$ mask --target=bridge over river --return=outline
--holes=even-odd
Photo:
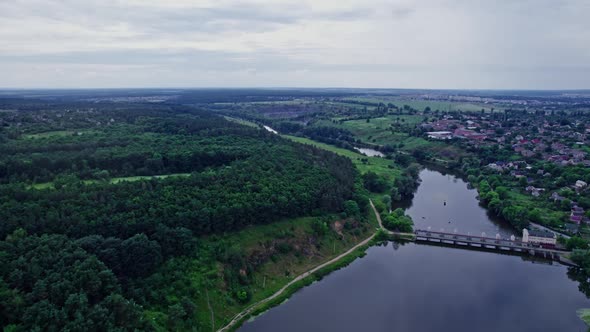
[[[509,239],[494,238],[464,234],[440,232],[419,229],[414,232],[416,242],[448,245],[458,247],[493,250],[498,251],[515,252],[524,254],[537,255],[567,263],[571,263],[567,260],[564,260],[563,255],[569,252],[558,248],[548,248],[528,243],[523,242],[517,239],[513,240]]]

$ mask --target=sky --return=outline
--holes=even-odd
[[[250,0],[244,1],[210,0],[0,0],[0,88],[111,88],[134,87],[337,87],[459,89],[590,89],[590,0],[330,0]]]

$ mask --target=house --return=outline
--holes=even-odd
[[[580,224],[583,220],[584,219],[585,211],[583,208],[576,205],[574,205],[571,210],[570,219],[570,221],[576,224]]]
[[[579,161],[583,160],[586,157],[586,153],[582,151],[576,150],[572,150],[571,153],[574,159],[575,159]]]
[[[542,143],[540,143],[536,145],[533,149],[533,151],[538,152],[542,152],[546,150],[547,149],[547,145]]]
[[[583,216],[585,212],[585,210],[583,208],[576,205],[574,205],[571,210],[571,215]]]
[[[583,217],[581,216],[579,216],[571,215],[569,220],[573,223],[577,224],[578,226],[582,221]]]
[[[550,195],[550,200],[551,198],[554,202],[556,201],[560,201],[560,202],[566,199],[566,198],[560,195],[556,192],[553,192],[551,196]]]
[[[498,163],[491,163],[487,165],[487,167],[498,172],[502,172],[503,171],[503,167],[502,166],[497,164]]]
[[[553,143],[552,142],[551,147],[553,150],[557,150],[557,151],[561,150],[565,148],[565,145],[564,145],[560,143]]]
[[[451,139],[453,134],[449,131],[435,131],[431,132],[427,132],[428,138],[436,139],[441,140]]]
[[[543,192],[546,190],[543,188],[537,188],[533,186],[528,186],[527,188],[526,186],[526,191],[531,193],[531,195],[535,197],[539,197],[542,191]]]
[[[532,229],[528,229],[524,228],[523,231],[522,242],[527,243],[539,245],[543,245],[554,246],[557,242],[555,233],[548,231],[544,230]]]
[[[575,188],[578,190],[586,188],[588,185],[587,183],[581,180],[577,180],[575,184]]]
[[[510,173],[512,177],[520,178],[525,177],[525,176],[524,172],[520,171],[516,171],[514,170]]]
[[[565,224],[565,230],[569,233],[574,235],[579,233],[579,227],[581,227],[577,224],[573,224],[567,223],[569,224]]]

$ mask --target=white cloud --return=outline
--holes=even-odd
[[[364,1],[360,0],[286,1],[260,0],[244,1],[135,0],[131,1],[16,0],[0,2],[0,86],[73,87],[102,86],[308,86],[401,87],[432,88],[590,88],[590,6],[587,0],[510,0],[488,1],[482,0]],[[60,80],[53,79],[51,68],[60,69]]]

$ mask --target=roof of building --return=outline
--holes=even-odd
[[[555,238],[555,234],[552,232],[544,230],[536,229],[527,229],[529,234],[529,236],[539,237],[548,238]]]
[[[570,223],[566,224],[565,225],[566,230],[573,233],[576,233],[580,230],[579,229],[580,226],[576,224],[568,224]]]

